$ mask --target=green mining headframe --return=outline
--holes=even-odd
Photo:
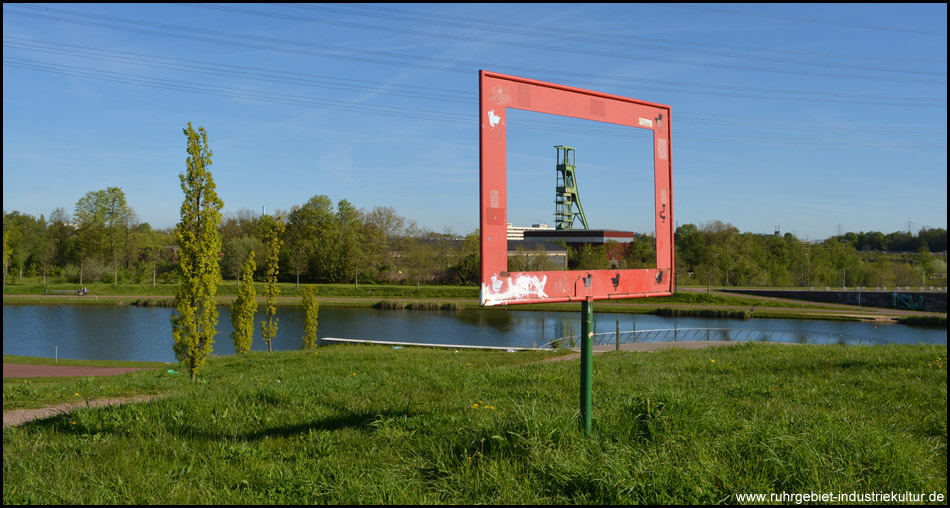
[[[556,200],[555,221],[557,230],[572,230],[575,217],[579,217],[584,229],[589,229],[580,201],[575,174],[575,148],[558,145],[557,150],[556,181]],[[572,209],[576,203],[577,212]]]

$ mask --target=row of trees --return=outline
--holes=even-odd
[[[835,237],[839,242],[848,243],[858,250],[864,252],[868,251],[905,252],[918,252],[924,245],[931,253],[947,251],[947,231],[941,228],[933,229],[924,227],[916,234],[906,231],[900,231],[887,234],[875,231],[858,233],[850,232]]]
[[[326,195],[316,195],[304,204],[274,214],[281,217],[279,237],[282,247],[276,252],[281,282],[361,283],[442,283],[475,284],[478,277],[478,235],[474,232],[461,239],[450,232],[437,233],[424,230],[389,207],[378,206],[369,211],[358,209],[344,199],[335,204]],[[18,212],[4,213],[4,284],[8,273],[18,278],[42,276],[44,285],[48,276],[80,284],[94,282],[133,283],[175,283],[178,279],[175,268],[181,246],[173,228],[161,230],[140,222],[121,189],[113,188],[90,192],[77,202],[74,213],[69,215],[63,207],[55,209],[48,220],[42,215],[38,218]],[[260,216],[247,208],[224,215],[217,228],[221,238],[219,258],[223,278],[237,282],[243,264],[250,252],[263,253],[265,237],[272,229],[275,219],[270,216]],[[255,270],[255,277],[262,276],[266,268],[261,262]]]
[[[920,234],[910,239],[903,233],[884,235],[877,233],[850,234],[831,238],[823,242],[803,242],[788,232],[784,236],[741,233],[732,225],[717,220],[698,225],[688,224],[678,227],[675,234],[676,257],[680,284],[689,283],[700,285],[733,286],[793,286],[810,287],[833,286],[863,286],[874,287],[922,285],[945,286],[947,277],[946,252],[947,231],[943,229],[921,230]],[[859,239],[879,236],[883,238],[900,238],[901,247],[915,246],[913,250],[899,254],[881,250],[871,251]],[[932,246],[945,249],[937,256],[931,251]]]
[[[378,283],[422,282],[467,284],[476,282],[478,277],[478,233],[471,233],[461,240],[451,232],[436,233],[419,228],[414,222],[401,216],[391,207],[377,206],[370,210],[358,209],[345,199],[334,204],[327,195],[315,195],[302,205],[295,205],[289,210],[275,212],[284,228],[280,233],[281,247],[278,260],[281,281],[290,282],[353,283],[367,282]],[[225,277],[236,280],[243,259],[252,250],[261,252],[266,232],[271,231],[273,219],[268,216],[258,218],[254,212],[245,209],[225,218],[221,228],[223,240],[222,266]]]
[[[822,242],[803,242],[788,232],[784,236],[743,233],[730,224],[719,221],[679,226],[674,234],[678,285],[778,287],[828,287],[854,286],[877,287],[912,286],[947,286],[947,268],[945,251],[935,254],[929,249],[946,245],[946,230],[923,229],[919,235],[867,233],[841,235]],[[568,248],[567,269],[622,269],[651,268],[656,266],[655,239],[650,236],[641,236],[626,244],[609,242],[605,245]],[[518,247],[509,258],[508,268],[512,271],[545,271],[562,269],[545,256],[541,248]],[[868,250],[862,240],[867,238],[891,239],[890,245],[915,246],[916,251],[898,253]]]
[[[115,186],[102,190],[89,192],[77,202],[74,213],[68,213],[65,208],[55,208],[48,219],[42,215],[38,218],[15,211],[8,214],[4,212],[4,245],[9,247],[9,257],[5,257],[4,281],[11,270],[16,277],[31,276],[48,276],[63,277],[79,283],[105,280],[130,282],[150,280],[155,281],[163,266],[165,272],[171,271],[176,249],[174,235],[171,229],[154,231],[148,223],[140,223],[133,208],[128,205],[123,191]]]
[[[805,242],[788,233],[782,236],[742,233],[731,224],[715,221],[678,226],[675,239],[678,279],[681,284],[739,286],[869,286],[946,285],[946,229],[922,229],[918,234],[865,232],[840,235],[821,242]],[[278,234],[282,247],[276,251],[279,282],[362,283],[428,283],[477,284],[479,275],[479,240],[477,231],[461,237],[448,231],[440,233],[423,230],[391,208],[379,206],[369,210],[358,209],[344,199],[335,204],[325,195],[316,195],[303,204],[278,213],[283,230]],[[120,188],[87,192],[77,203],[73,215],[58,207],[47,219],[14,212],[4,215],[5,276],[54,276],[81,284],[91,282],[176,283],[175,263],[180,246],[172,230],[157,230],[139,221]],[[223,278],[237,283],[244,262],[251,250],[263,256],[265,237],[274,226],[275,218],[244,209],[224,215],[217,229],[221,235],[220,264]],[[628,244],[569,249],[568,269],[648,268],[655,265],[655,247],[651,237],[640,237]],[[519,255],[512,255],[508,268],[513,271],[555,270],[559,268],[536,249],[520,248]],[[253,276],[264,277],[266,267],[260,262]]]
[[[187,148],[186,171],[179,175],[184,198],[180,211],[181,220],[175,229],[178,250],[176,264],[179,281],[171,323],[176,358],[188,368],[193,382],[212,350],[218,320],[217,301],[217,287],[222,281],[220,259],[222,251],[221,230],[223,201],[218,197],[211,172],[212,154],[204,127],[195,131],[190,122],[184,132],[188,139]],[[280,216],[273,218],[264,215],[259,222],[263,246],[264,292],[267,299],[266,320],[261,325],[263,340],[271,352],[271,344],[277,333],[276,297],[279,293],[277,282],[279,255],[285,226]],[[253,250],[245,255],[241,266],[242,286],[237,299],[232,305],[233,342],[237,355],[250,351],[253,336],[256,303],[254,284],[255,254]],[[316,338],[317,310],[315,292],[309,287],[303,299],[306,315],[304,347],[313,347]]]

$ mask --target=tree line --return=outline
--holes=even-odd
[[[247,208],[224,215],[218,228],[221,238],[219,261],[223,278],[236,284],[249,251],[263,253],[264,239],[277,215],[285,226],[279,238],[283,244],[278,253],[279,282],[314,283],[478,284],[479,272],[479,240],[477,230],[462,237],[449,231],[438,233],[418,227],[415,222],[382,205],[364,211],[344,199],[335,203],[326,195],[315,195],[304,204],[263,216]],[[804,242],[788,232],[783,236],[743,233],[729,223],[714,221],[681,225],[674,232],[678,281],[684,285],[800,287],[946,285],[946,230],[942,228],[885,234],[878,232],[847,233],[819,242]],[[154,229],[146,222],[140,222],[120,187],[88,192],[77,201],[73,213],[57,207],[48,218],[3,211],[5,276],[54,278],[80,284],[94,282],[131,283],[177,283],[175,268],[179,247],[172,228]],[[568,249],[568,269],[648,268],[655,265],[655,247],[651,237],[641,237],[628,244]],[[508,267],[513,271],[558,270],[542,251],[517,247]],[[264,276],[264,264],[257,265],[254,278]]]
[[[279,281],[299,283],[379,283],[476,284],[479,275],[477,231],[462,237],[448,231],[437,233],[418,227],[415,222],[400,215],[391,207],[377,206],[370,210],[358,209],[345,199],[335,203],[326,195],[315,195],[304,204],[263,216],[247,208],[223,215],[217,228],[222,242],[218,256],[223,279],[237,283],[244,263],[251,250],[262,256],[266,238],[279,216],[282,228],[279,235],[282,246],[275,254],[279,269]],[[111,187],[100,191],[90,191],[77,201],[72,214],[64,208],[56,208],[48,219],[17,212],[3,213],[4,241],[4,277],[42,277],[44,285],[49,277],[80,284],[95,282],[130,283],[178,283],[176,265],[182,246],[173,228],[155,229],[145,222],[141,222],[120,188]],[[264,277],[266,266],[259,262],[254,271],[254,278]]]
[[[449,231],[435,232],[422,228],[387,205],[360,210],[344,198],[334,203],[327,195],[315,195],[303,204],[265,216],[246,208],[224,215],[216,227],[221,239],[218,258],[223,279],[237,284],[244,263],[251,250],[263,256],[266,236],[273,230],[275,217],[281,217],[280,247],[275,255],[279,282],[314,283],[478,284],[480,273],[478,230],[462,236]],[[904,231],[886,234],[878,232],[845,233],[820,242],[804,242],[788,232],[783,236],[743,233],[729,223],[712,221],[678,226],[675,233],[677,280],[684,285],[805,287],[946,285],[947,230],[923,228],[915,234]],[[140,220],[120,187],[112,187],[83,194],[70,212],[61,207],[53,210],[48,219],[17,212],[3,213],[4,284],[8,276],[54,278],[80,284],[93,282],[130,283],[178,283],[176,265],[181,247],[173,228],[155,229]],[[568,269],[650,268],[655,265],[655,245],[651,236],[642,236],[627,244],[568,248]],[[511,271],[559,270],[541,250],[516,247],[508,265]],[[265,263],[256,264],[254,279],[265,276]]]
[[[805,242],[788,233],[781,236],[739,232],[733,225],[717,221],[710,221],[700,225],[688,224],[679,226],[674,234],[679,284],[726,286],[841,287],[946,286],[947,272],[946,256],[947,234],[945,229],[921,229],[917,235],[899,232],[886,235],[876,232],[839,235],[820,242]]]
[[[477,284],[479,276],[479,239],[477,230],[462,236],[446,231],[439,233],[425,230],[387,206],[359,210],[344,198],[334,204],[327,195],[315,195],[304,204],[263,216],[247,208],[224,215],[218,229],[221,236],[219,259],[223,279],[237,284],[248,252],[264,253],[264,240],[279,215],[283,224],[277,261],[280,282],[313,283]],[[681,225],[674,232],[678,283],[685,285],[797,287],[946,285],[946,230],[942,228],[885,234],[878,232],[847,233],[819,242],[804,242],[790,233],[779,236],[741,232],[729,223],[711,222]],[[79,284],[94,282],[131,283],[177,283],[175,267],[180,247],[172,229],[154,229],[146,222],[140,222],[119,187],[88,192],[77,201],[73,214],[56,207],[47,219],[17,212],[3,213],[5,277],[54,277]],[[568,269],[650,268],[655,265],[655,246],[651,237],[641,237],[627,244],[568,249]],[[509,263],[510,271],[559,270],[541,250],[516,247]],[[254,270],[254,278],[263,278],[265,267],[261,262]]]

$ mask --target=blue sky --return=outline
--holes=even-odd
[[[386,205],[432,231],[472,232],[478,223],[477,72],[482,69],[671,105],[674,219],[677,224],[722,220],[748,232],[771,233],[776,226],[801,238],[823,239],[842,231],[891,231],[947,226],[947,4],[539,4],[93,5],[3,4],[3,209],[39,216],[61,206],[71,213],[85,192],[120,186],[141,220],[161,229],[176,224],[182,197],[178,176],[184,169],[186,123],[206,127],[214,156],[212,170],[226,212],[286,210],[320,193],[365,209]],[[521,189],[509,199],[509,221],[519,225],[553,221],[556,144],[576,147],[580,199],[592,227],[652,231],[651,142],[633,129],[517,111],[508,114],[509,187]]]

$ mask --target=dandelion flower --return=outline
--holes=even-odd
[[[75,396],[77,397],[81,395],[78,393],[74,393],[74,397]]]

